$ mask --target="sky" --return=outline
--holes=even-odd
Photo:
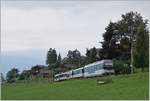
[[[29,69],[33,66],[37,64],[41,64],[45,65],[46,55],[49,48],[55,48],[57,52],[61,54],[64,58],[66,55],[68,50],[72,50],[77,49],[81,52],[82,55],[85,55],[86,48],[91,48],[94,46],[100,49],[101,45],[99,42],[103,41],[102,35],[105,31],[105,28],[109,23],[111,21],[115,22],[121,19],[121,14],[124,14],[130,11],[135,11],[140,12],[144,19],[150,19],[150,11],[149,13],[150,5],[150,1],[43,1],[37,0],[39,1],[2,1],[1,4],[1,65],[1,69],[2,73],[6,74],[8,70],[14,67],[18,68],[21,71],[25,69]],[[150,23],[148,26],[150,27]]]

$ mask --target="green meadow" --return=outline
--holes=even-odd
[[[128,100],[148,100],[149,98],[149,72],[145,72],[143,73],[139,72],[132,75],[127,75],[111,76],[112,80],[112,83],[110,83],[102,85],[97,85],[97,79],[101,77],[88,78],[76,79],[68,80],[60,82],[49,83],[47,80],[31,81],[27,81],[10,84],[3,84],[1,88],[1,99],[6,100],[12,99],[15,100],[25,100],[23,99],[30,100],[62,100],[60,99],[66,100],[64,99],[71,100],[101,100],[105,99],[108,100],[112,99],[117,100],[123,100],[121,99]]]

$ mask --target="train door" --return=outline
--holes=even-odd
[[[82,75],[84,78],[84,68],[82,68]]]

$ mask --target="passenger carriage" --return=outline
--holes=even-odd
[[[59,73],[61,74],[57,74],[53,77],[55,77],[54,80],[55,81],[60,81],[68,79],[67,78],[67,74],[65,73]]]
[[[74,78],[83,77],[84,71],[83,73],[84,68],[82,67],[74,70],[72,70],[72,78]]]
[[[55,75],[55,79],[53,80],[58,81],[59,81],[68,79],[82,77],[86,77],[99,76],[107,73],[112,74],[114,73],[113,64],[112,60],[103,60],[99,61],[92,63],[80,68],[73,70],[68,71],[63,73],[57,74]]]
[[[113,63],[112,60],[101,60],[103,61],[98,61],[85,66],[84,69],[84,77],[90,77],[95,76],[102,75],[106,73],[114,73],[113,67]]]

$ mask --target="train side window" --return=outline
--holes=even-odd
[[[95,67],[96,72],[98,69],[96,64]]]
[[[98,64],[97,66],[97,70],[100,70],[100,66]]]
[[[89,71],[89,67],[88,66],[85,70],[87,73]]]
[[[84,68],[84,72],[87,72],[87,68]]]
[[[97,66],[96,64],[97,70],[99,70],[98,64]]]
[[[96,69],[99,70],[98,64],[97,66],[96,64]]]
[[[100,63],[100,69],[104,68],[103,67],[102,63],[101,65]]]
[[[95,65],[95,69],[97,72],[97,65]]]
[[[98,63],[97,68],[98,66],[98,70],[102,69],[99,67],[101,67]]]
[[[95,70],[95,64],[93,67],[93,70]]]

